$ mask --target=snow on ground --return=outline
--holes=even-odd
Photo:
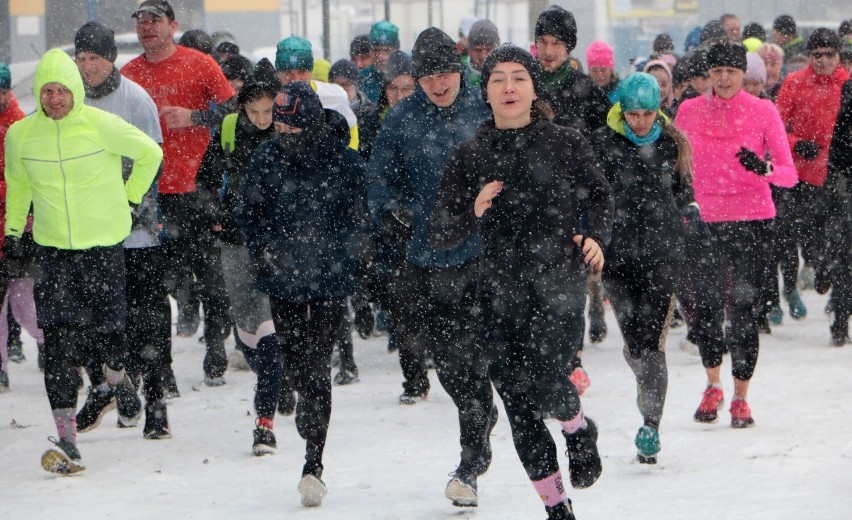
[[[325,478],[329,492],[321,508],[302,509],[296,489],[303,461],[304,444],[295,431],[292,418],[276,418],[277,456],[251,457],[254,376],[249,372],[228,371],[226,387],[208,388],[202,382],[203,346],[193,338],[174,340],[175,370],[183,397],[168,402],[173,439],[160,441],[143,440],[140,428],[117,429],[112,411],[97,430],[79,435],[79,445],[88,469],[76,477],[59,477],[42,471],[38,457],[49,446],[46,437],[55,434],[31,338],[25,343],[26,363],[10,365],[12,392],[0,395],[0,519],[200,518],[425,519],[543,519],[545,512],[517,459],[503,412],[492,437],[495,454],[490,471],[479,479],[480,507],[472,510],[454,508],[443,495],[448,476],[458,462],[457,425],[453,405],[432,374],[433,389],[428,400],[411,407],[397,405],[401,377],[396,355],[386,352],[386,337],[355,342],[361,380],[357,385],[334,388],[334,408],[325,459]],[[826,299],[810,291],[803,295],[811,315],[803,322],[786,322],[764,338],[750,397],[756,427],[733,431],[726,408],[715,425],[692,422],[705,382],[699,359],[677,348],[685,329],[672,330],[668,340],[669,392],[661,432],[663,447],[657,467],[635,464],[633,438],[642,421],[635,407],[635,383],[621,353],[622,342],[610,310],[606,313],[610,332],[603,344],[587,346],[584,361],[593,384],[584,397],[585,410],[599,425],[604,474],[592,489],[570,492],[578,519],[837,519],[852,519],[852,347],[829,347],[828,318],[823,312]],[[725,377],[725,394],[730,399],[733,382]],[[563,444],[555,424],[550,425],[560,448]],[[567,459],[561,455],[563,469],[567,474]]]

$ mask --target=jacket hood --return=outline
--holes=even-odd
[[[73,95],[74,105],[67,117],[77,115],[84,105],[85,91],[81,75],[76,65],[67,53],[59,49],[52,49],[43,55],[39,61],[35,70],[33,83],[34,95],[37,105],[37,113],[46,117],[40,101],[40,92],[43,86],[50,83],[59,83],[69,89]]]

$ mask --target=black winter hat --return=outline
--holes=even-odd
[[[365,56],[370,54],[372,46],[370,39],[368,35],[365,34],[356,36],[352,41],[350,45],[350,57],[359,56]]]
[[[756,38],[762,42],[766,42],[767,38],[766,32],[762,25],[753,22],[748,24],[743,28],[742,33],[742,39],[744,40],[752,37]]]
[[[727,40],[727,33],[720,20],[714,19],[707,23],[702,29],[700,37],[700,41],[702,45],[708,45],[719,40]]]
[[[407,75],[417,78],[417,72],[411,58],[402,51],[397,50],[392,53],[387,62],[386,68],[384,72],[385,80],[385,85],[389,84],[393,80],[400,76]]]
[[[421,32],[414,44],[412,52],[412,60],[416,69],[418,78],[441,73],[460,72],[461,68],[461,58],[454,42],[451,37],[438,28],[432,27]]]
[[[683,57],[682,59],[678,60],[672,68],[672,84],[675,86],[688,82],[693,76],[690,69],[689,60]]]
[[[213,51],[213,40],[205,31],[198,29],[193,29],[184,33],[179,40],[178,43],[183,46],[197,50],[205,54],[212,55]]]
[[[744,45],[738,42],[723,41],[711,44],[707,52],[707,65],[709,70],[718,67],[729,67],[741,69],[745,73],[747,69],[747,50]]]
[[[773,29],[786,36],[793,36],[797,34],[797,27],[795,19],[789,15],[781,15],[774,20],[773,25]]]
[[[273,122],[283,123],[291,127],[304,129],[312,126],[324,117],[323,107],[317,95],[307,82],[295,82],[284,85],[276,97],[273,108]]]
[[[707,51],[702,48],[697,48],[690,53],[683,57],[681,61],[686,61],[688,68],[689,79],[697,77],[702,77],[706,78],[708,75]]]
[[[495,66],[500,63],[512,62],[521,64],[529,73],[532,79],[534,90],[537,96],[541,97],[545,95],[545,90],[541,75],[541,70],[539,62],[528,52],[521,48],[511,44],[502,44],[493,50],[485,60],[482,67],[480,86],[483,100],[487,103],[487,87],[490,76]]]
[[[829,28],[821,27],[817,29],[809,36],[807,44],[807,50],[811,51],[818,48],[832,48],[840,51],[844,46],[842,41],[838,34]]]
[[[537,20],[535,28],[535,40],[546,35],[555,37],[564,43],[569,53],[576,47],[577,39],[577,27],[575,19],[572,13],[557,5],[552,5],[540,14]]]
[[[655,38],[653,42],[652,48],[654,53],[662,54],[673,53],[674,49],[674,44],[672,39],[670,35],[666,33],[662,33]]]
[[[262,58],[254,67],[244,85],[238,94],[237,99],[238,105],[243,105],[257,98],[259,92],[274,98],[280,88],[280,84],[277,73],[274,66],[267,58]]]
[[[841,37],[846,36],[852,34],[852,20],[844,20],[840,25],[838,29],[838,33]]]
[[[331,67],[329,73],[329,82],[333,82],[337,78],[343,78],[358,86],[360,82],[359,72],[357,66],[351,60],[341,59],[334,63]]]
[[[90,52],[106,59],[109,61],[114,62],[117,56],[117,49],[114,37],[114,31],[95,21],[91,21],[83,25],[77,32],[75,36],[75,54],[83,52]]]
[[[220,67],[226,79],[233,80],[239,80],[246,81],[253,69],[253,65],[249,59],[238,54],[229,56],[220,62]]]

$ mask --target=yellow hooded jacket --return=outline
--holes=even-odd
[[[141,131],[117,116],[84,104],[84,85],[76,65],[65,52],[57,49],[46,52],[38,63],[34,77],[34,90],[37,108],[34,113],[10,127],[6,140],[7,215],[5,234],[20,237],[25,227],[31,202],[34,210],[33,234],[36,244],[54,248],[79,250],[119,244],[129,235],[132,222],[129,201],[138,204],[155,179],[163,155],[160,146]],[[44,113],[40,100],[40,91],[47,83],[59,83],[71,91],[75,103],[69,114],[59,120],[53,120]],[[133,168],[127,183],[123,182],[121,160],[122,155],[134,160]]]

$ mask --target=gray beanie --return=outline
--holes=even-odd
[[[500,39],[498,29],[494,23],[489,20],[479,20],[473,24],[469,32],[468,39],[468,43],[470,47],[482,46],[493,47],[497,47],[500,43]]]

